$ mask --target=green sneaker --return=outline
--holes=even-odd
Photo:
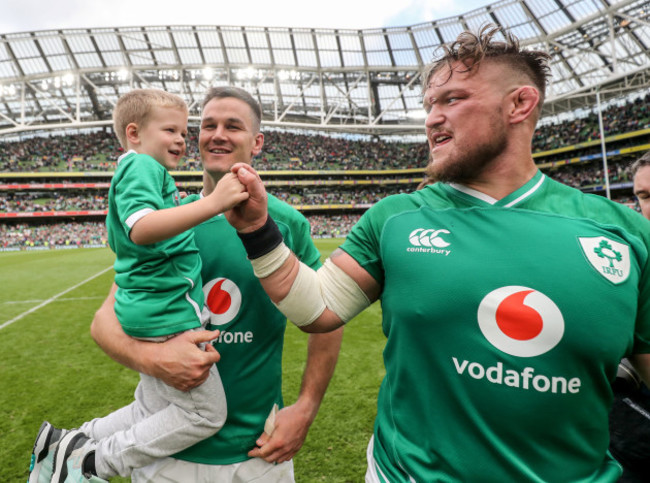
[[[50,483],[54,468],[54,457],[56,448],[61,440],[68,432],[67,430],[54,428],[49,422],[45,421],[41,426],[32,451],[28,483]]]
[[[72,430],[66,434],[57,447],[54,459],[54,472],[51,481],[53,483],[108,483],[108,481],[93,475],[84,473],[82,467],[84,460],[90,452],[94,452],[97,443],[78,430]]]

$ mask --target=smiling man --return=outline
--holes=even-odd
[[[215,435],[170,458],[163,459],[132,474],[134,483],[168,481],[197,482],[201,481],[286,483],[294,481],[292,458],[302,446],[310,426],[314,420],[337,361],[343,331],[309,336],[307,361],[299,398],[293,405],[282,408],[282,350],[287,319],[272,304],[253,272],[235,231],[223,216],[216,216],[196,227],[194,237],[202,263],[203,292],[205,296],[204,317],[208,319],[207,331],[178,336],[162,344],[150,344],[125,336],[115,318],[113,293],[97,313],[92,326],[93,337],[109,355],[126,366],[158,377],[176,388],[187,390],[201,383],[217,361],[227,400],[228,414],[223,428]],[[202,198],[208,197],[236,163],[250,164],[263,147],[264,137],[260,130],[261,108],[252,96],[239,87],[212,87],[204,98],[199,138],[199,149],[204,170]],[[302,261],[314,269],[320,267],[320,255],[312,241],[308,221],[293,208],[269,195],[268,205],[287,243]],[[220,330],[219,338],[203,352],[195,344],[214,339],[214,330]],[[274,414],[274,424],[265,424],[270,413]],[[275,414],[275,404],[281,409]]]
[[[262,285],[279,309],[306,332],[324,332],[342,326],[372,302],[381,298],[386,374],[379,392],[374,434],[368,446],[366,482],[530,482],[553,481],[616,482],[622,469],[608,454],[608,411],[612,401],[611,381],[623,356],[631,356],[646,381],[650,378],[650,223],[626,207],[557,183],[539,171],[532,158],[531,141],[539,115],[548,73],[548,54],[521,49],[515,38],[489,26],[477,34],[464,32],[424,74],[425,127],[431,154],[428,172],[438,182],[413,193],[388,196],[366,212],[341,246],[316,273],[301,263],[286,246],[266,207],[264,187],[256,173],[243,165],[234,167],[250,198],[226,214],[240,236]],[[445,242],[444,253],[435,247]]]

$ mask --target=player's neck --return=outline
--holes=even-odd
[[[523,186],[534,177],[538,170],[531,157],[523,163],[520,158],[517,163],[509,162],[496,163],[486,168],[482,174],[474,180],[464,185],[489,196],[497,200],[504,198]]]
[[[223,176],[226,173],[209,173],[204,170],[203,173],[203,183],[202,192],[204,196],[211,194],[214,190],[218,182]]]

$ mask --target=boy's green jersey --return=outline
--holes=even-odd
[[[109,190],[109,207],[106,221],[110,248],[117,254],[114,266],[117,286],[115,311],[124,331],[130,335],[138,337],[155,337],[168,335],[199,327],[203,297],[200,274],[201,262],[195,245],[193,231],[189,230],[169,239],[147,245],[136,245],[130,238],[131,229],[138,220],[150,212],[178,206],[181,202],[173,178],[162,165],[150,156],[130,151],[121,157]]]
[[[437,183],[413,194],[390,196],[367,211],[341,247],[381,284],[382,323],[387,342],[384,353],[386,374],[380,389],[371,461],[379,481],[402,482],[503,482],[616,481],[622,470],[608,455],[608,413],[612,398],[611,384],[622,356],[650,352],[650,269],[648,265],[650,223],[628,207],[559,184],[539,172],[524,186],[499,202],[466,187]]]

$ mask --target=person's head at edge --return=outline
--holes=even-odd
[[[510,180],[515,187],[521,186],[537,172],[532,157],[531,142],[544,98],[549,71],[548,63],[549,55],[543,52],[522,50],[517,39],[508,33],[503,33],[504,42],[493,39],[502,30],[492,25],[486,25],[478,34],[462,32],[454,43],[444,46],[444,54],[426,69],[423,76],[423,105],[427,113],[425,127],[430,149],[430,162],[427,168],[427,175],[439,181],[463,183],[478,188],[496,179]]]
[[[199,136],[199,150],[204,173],[203,180],[205,193],[210,193],[220,178],[229,171],[234,164],[240,162],[251,164],[252,158],[261,152],[264,140],[264,136],[260,131],[262,112],[259,103],[247,92],[240,88],[232,86],[210,87],[205,96],[202,105],[202,112]]]
[[[637,198],[642,213],[644,217],[650,220],[650,150],[643,155],[643,156],[633,163],[631,167],[633,178],[633,189],[634,193]]]

